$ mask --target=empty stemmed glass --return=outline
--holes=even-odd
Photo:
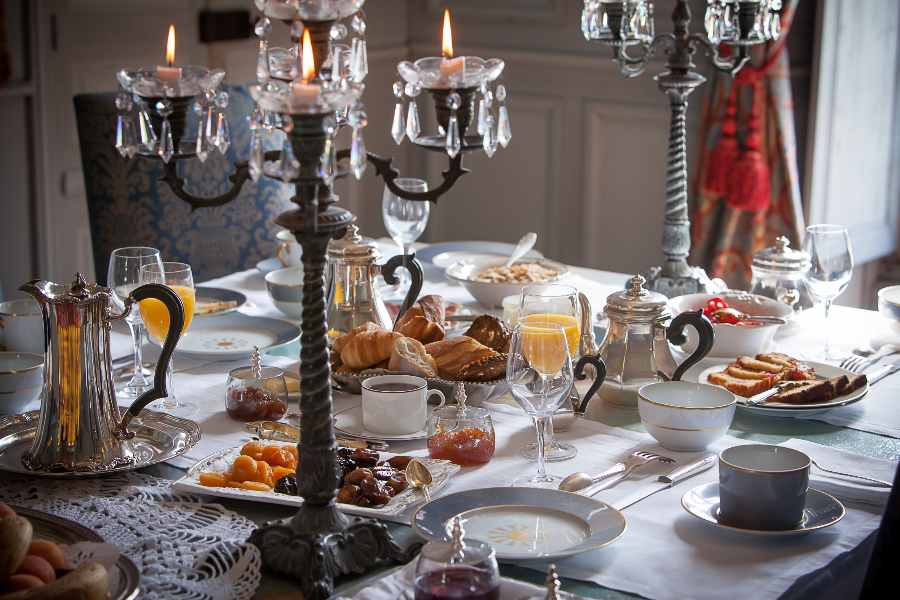
[[[533,419],[537,433],[538,471],[535,476],[520,478],[513,482],[512,486],[556,489],[561,478],[547,475],[545,471],[546,426],[550,416],[566,399],[574,379],[568,341],[564,327],[556,323],[536,321],[517,325],[511,337],[507,369],[507,381],[514,399]]]
[[[184,306],[185,320],[182,333],[187,330],[193,317],[195,301],[195,292],[191,268],[188,264],[173,262],[146,265],[141,271],[141,284],[154,283],[166,285],[178,294]],[[169,328],[169,314],[162,302],[155,299],[148,299],[140,302],[140,311],[143,322],[151,336],[160,344],[164,343]],[[168,363],[166,388],[169,395],[151,408],[178,416],[187,416],[196,412],[197,406],[191,403],[177,401],[173,385],[174,357]]]
[[[824,343],[821,347],[805,351],[801,354],[805,358],[824,360],[833,360],[843,358],[847,354],[834,351],[830,348],[828,334],[828,318],[831,302],[846,289],[852,276],[853,262],[848,233],[846,229],[838,225],[809,225],[802,247],[803,259],[802,268],[803,278],[813,296],[822,302],[825,314]]]
[[[107,286],[113,290],[112,298],[113,304],[120,314],[123,310],[125,299],[131,291],[140,285],[141,267],[148,265],[161,265],[160,253],[157,249],[146,247],[129,247],[114,250],[111,255],[108,271]],[[142,347],[143,325],[139,311],[133,309],[125,319],[132,333],[134,344],[134,372],[130,381],[116,392],[127,398],[135,398],[149,389],[153,384],[145,378],[142,366]]]
[[[578,290],[571,286],[556,284],[536,284],[524,287],[520,295],[518,310],[518,323],[527,323],[544,321],[558,324],[562,326],[567,337],[570,356],[574,358],[577,350],[580,336],[580,306]],[[545,461],[559,461],[568,460],[577,456],[577,449],[571,445],[559,442],[555,439],[551,415],[548,419],[546,434]],[[519,456],[528,460],[538,460],[537,444],[533,443],[522,447],[518,452]]]
[[[382,209],[384,223],[388,233],[401,249],[404,255],[409,254],[409,246],[420,237],[426,227],[430,210],[430,201],[413,201],[402,199],[396,195],[386,186],[384,191]],[[398,178],[393,181],[401,189],[411,192],[426,192],[428,188],[427,182],[421,179],[409,178]],[[399,279],[397,293],[403,296],[409,291],[411,280],[407,269],[400,269],[397,275]]]

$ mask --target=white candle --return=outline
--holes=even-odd
[[[440,82],[449,84],[449,79],[451,75],[460,71],[464,70],[465,62],[465,57],[460,57],[449,59],[445,56],[440,63]]]
[[[156,69],[157,80],[161,82],[167,82],[176,83],[180,81],[181,75],[181,68],[158,66]]]
[[[294,81],[291,86],[294,99],[303,102],[313,103],[318,100],[320,93],[320,89],[318,85],[308,83],[307,80]]]

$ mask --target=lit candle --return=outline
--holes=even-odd
[[[314,103],[318,100],[320,92],[319,86],[310,82],[315,76],[315,62],[310,40],[309,31],[305,30],[303,35],[302,58],[302,68],[303,80],[292,82],[293,95],[295,99],[304,102]]]
[[[174,25],[170,25],[168,36],[166,56],[167,63],[167,67],[158,66],[156,70],[156,76],[158,81],[165,83],[170,83],[174,89],[178,90],[181,76],[181,68],[173,68],[175,45],[175,36]]]
[[[449,86],[449,78],[452,74],[463,70],[465,65],[465,57],[453,58],[452,34],[449,17],[449,11],[445,9],[442,40],[442,60],[440,64],[440,77],[439,84]]]

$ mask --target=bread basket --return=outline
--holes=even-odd
[[[464,383],[464,388],[466,393],[468,405],[477,406],[483,402],[498,398],[508,391],[508,385],[504,377],[491,382],[481,383]],[[332,378],[340,388],[352,394],[361,394],[361,385],[364,380],[370,377],[380,375],[386,375],[415,374],[383,369],[368,369],[359,373],[332,373]],[[422,378],[427,381],[429,389],[440,390],[449,401],[454,398],[454,387],[457,382],[434,378]]]

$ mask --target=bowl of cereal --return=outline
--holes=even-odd
[[[522,258],[510,267],[505,267],[506,257],[487,257],[456,262],[445,269],[446,277],[461,284],[476,300],[489,309],[501,307],[504,298],[511,295],[518,295],[523,287],[536,283],[557,282],[569,275],[569,269],[564,264],[547,259]]]

